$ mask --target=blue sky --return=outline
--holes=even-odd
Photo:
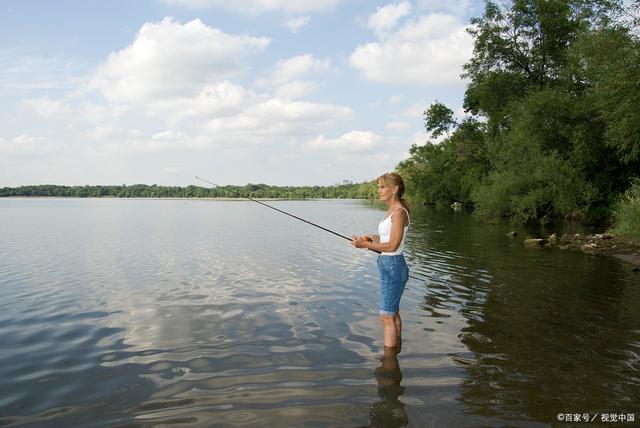
[[[133,184],[190,185],[198,174],[220,184],[331,185],[347,180],[358,182],[374,178],[407,157],[410,145],[427,141],[421,113],[437,98],[461,115],[465,82],[460,79],[461,66],[471,56],[472,40],[464,30],[471,16],[481,15],[483,3],[477,0],[430,1],[298,0],[217,0],[59,1],[5,0],[0,5],[0,187],[34,184]]]

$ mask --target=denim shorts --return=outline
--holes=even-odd
[[[380,315],[385,315],[394,316],[399,310],[400,299],[404,291],[406,283],[408,279],[409,270],[403,255],[399,255],[379,256],[377,260],[377,264],[380,274],[380,288],[381,292],[380,311]]]

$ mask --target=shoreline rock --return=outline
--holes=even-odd
[[[559,249],[564,250],[568,249],[579,250],[590,254],[611,256],[630,263],[636,266],[635,271],[640,267],[640,245],[631,241],[613,235],[608,233],[585,235],[581,234],[564,235],[556,241]],[[551,238],[547,242],[552,243]]]
[[[523,241],[524,246],[529,247],[540,247],[544,246],[549,242],[545,239],[537,238],[528,238]]]
[[[534,238],[528,237],[521,243],[526,247],[532,248],[539,247],[549,248],[556,247],[561,250],[575,250],[594,255],[603,255],[613,257],[632,264],[634,272],[640,272],[640,244],[608,233],[601,233],[599,234],[566,234],[561,237],[553,234],[546,238]],[[505,235],[513,239],[518,235],[514,232],[510,232]]]

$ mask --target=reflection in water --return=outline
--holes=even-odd
[[[636,411],[640,396],[640,389],[637,376],[640,347],[637,330],[640,325],[640,317],[634,306],[638,303],[624,296],[630,291],[624,285],[624,274],[619,263],[607,266],[612,260],[601,258],[584,263],[585,275],[584,280],[572,281],[561,273],[539,272],[535,287],[502,286],[499,274],[494,280],[495,285],[488,294],[486,300],[477,306],[460,336],[461,341],[473,353],[457,360],[466,370],[467,376],[462,385],[461,398],[473,411],[491,415],[508,415],[519,418],[525,416],[540,420],[550,420],[559,412],[595,413],[605,410],[619,412]]]
[[[424,222],[415,221],[412,250],[413,263],[422,267],[416,269],[429,283],[422,308],[432,322],[424,330],[440,335],[444,329],[458,326],[457,338],[464,349],[450,349],[448,356],[455,366],[461,369],[458,402],[462,404],[463,412],[480,418],[485,426],[535,426],[540,422],[554,425],[557,413],[637,412],[640,394],[640,293],[638,277],[630,275],[629,267],[614,259],[548,249],[526,249],[512,241],[505,240],[505,230],[487,231],[498,226],[477,227],[459,218],[430,215]],[[471,422],[458,418],[453,424],[474,425],[479,421]],[[439,343],[436,349],[448,349]],[[447,234],[434,233],[441,230]]]
[[[370,427],[403,427],[407,425],[409,421],[405,409],[405,405],[398,399],[404,392],[404,387],[401,386],[402,374],[397,357],[399,348],[384,347],[384,353],[381,359],[381,364],[375,371],[375,375],[378,385],[378,395],[380,399],[373,404],[369,412],[370,418]]]

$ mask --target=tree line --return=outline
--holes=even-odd
[[[626,9],[620,0],[516,0],[509,2],[486,1],[483,15],[472,19],[469,31],[475,41],[472,57],[464,67],[464,77],[468,80],[464,100],[465,119],[457,119],[448,106],[436,101],[424,112],[424,124],[431,137],[425,145],[412,145],[409,157],[397,167],[407,181],[408,193],[414,202],[445,204],[459,201],[472,208],[477,217],[488,222],[507,216],[516,222],[546,221],[552,218],[575,219],[588,223],[605,222],[618,209],[622,195],[629,195],[640,173],[640,44],[638,37],[638,0]]]
[[[0,197],[107,197],[130,198],[235,198],[240,196],[255,198],[271,198],[294,199],[321,198],[348,199],[372,199],[376,197],[377,191],[374,181],[366,183],[346,183],[330,186],[271,186],[264,184],[248,184],[244,186],[221,186],[213,188],[207,188],[193,185],[184,187],[137,184],[133,185],[85,186],[44,185],[24,186],[13,188],[8,187],[0,188]]]

